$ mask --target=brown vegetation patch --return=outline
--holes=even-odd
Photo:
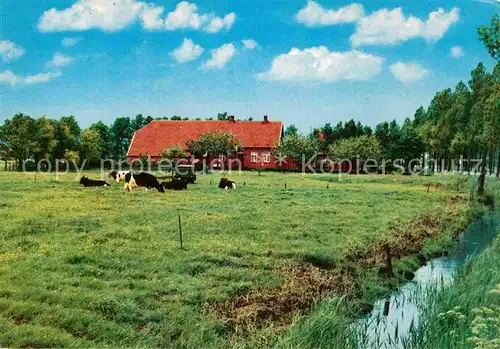
[[[431,188],[432,188],[438,191],[442,191],[446,190],[446,186],[441,183],[428,183],[426,184],[427,190],[427,192],[429,192]]]
[[[347,256],[347,260],[355,266],[360,266],[364,268],[374,267],[384,263],[386,259],[386,255],[384,251],[384,245],[388,245],[392,259],[397,259],[418,252],[425,240],[438,234],[444,226],[438,217],[429,214],[423,216],[418,219],[411,220],[401,227],[395,228],[393,236],[386,242],[383,241],[370,245],[365,249],[353,251]]]
[[[455,205],[459,203],[467,200],[467,198],[465,196],[461,195],[451,195],[445,197],[447,205]]]
[[[334,292],[345,295],[353,287],[353,281],[346,272],[324,270],[310,266],[294,266],[278,270],[280,274],[284,274],[286,281],[275,288],[263,288],[251,291],[245,294],[237,295],[231,299],[220,302],[210,306],[207,310],[214,312],[221,321],[231,326],[236,331],[257,325],[269,321],[288,322],[296,311],[310,308],[314,300],[325,296],[330,293]]]

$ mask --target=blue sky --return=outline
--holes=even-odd
[[[305,132],[326,122],[334,123],[352,118],[370,125],[389,119],[403,120],[422,104],[426,106],[436,91],[453,86],[460,80],[467,81],[471,70],[482,60],[490,70],[495,63],[477,38],[476,27],[489,22],[492,15],[500,10],[500,2],[496,0],[438,1],[373,1],[365,2],[286,0],[262,1],[195,1],[189,2],[150,0],[72,0],[38,1],[2,0],[2,24],[0,38],[0,54],[1,122],[19,111],[37,117],[44,115],[55,118],[72,113],[85,128],[98,119],[110,124],[117,116],[134,116],[139,113],[155,116],[211,117],[224,110],[240,118],[268,116],[297,126]]]

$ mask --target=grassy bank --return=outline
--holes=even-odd
[[[221,191],[216,186],[219,176],[200,176],[199,182],[187,191],[161,193],[139,190],[123,194],[122,185],[114,185],[110,188],[80,188],[73,174],[64,175],[57,181],[53,175],[39,175],[35,183],[33,175],[4,172],[0,174],[0,316],[0,344],[4,346],[131,346],[224,347],[235,345],[263,345],[280,333],[298,316],[308,310],[314,300],[333,294],[353,297],[357,306],[366,303],[389,286],[381,284],[379,250],[380,243],[388,243],[401,258],[395,261],[396,277],[419,259],[415,255],[439,250],[451,242],[451,231],[462,228],[470,219],[467,198],[469,183],[455,183],[453,177],[353,176],[330,176],[249,172],[231,176],[239,184],[236,191]],[[178,248],[178,214],[182,216],[185,249]],[[408,243],[411,234],[416,234],[416,242]],[[85,173],[92,178],[97,178],[97,173]],[[285,299],[307,301],[293,303]]]
[[[435,288],[428,290],[429,300],[423,311],[423,323],[413,334],[409,342],[411,348],[500,348],[500,237],[497,237],[490,247],[470,261],[455,275],[453,283],[439,290]]]

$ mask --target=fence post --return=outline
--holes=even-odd
[[[287,185],[285,181],[284,186],[285,191],[287,189]]]
[[[389,315],[390,305],[391,296],[387,296],[385,300],[383,314],[384,316],[388,316]]]
[[[183,245],[182,230],[181,216],[179,213],[178,218],[179,231],[180,245],[181,249],[183,249]]]

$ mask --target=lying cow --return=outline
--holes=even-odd
[[[227,179],[228,178],[221,178],[220,182],[219,183],[219,188],[224,189],[236,189],[236,183],[232,181]]]
[[[81,178],[79,183],[85,187],[108,186],[110,186],[108,183],[102,180],[93,180],[88,178],[84,176],[84,177]]]
[[[109,173],[109,177],[112,178],[118,182],[123,179],[124,179],[126,174],[131,171],[112,171]]]
[[[164,189],[171,190],[184,190],[188,189],[187,185],[188,181],[182,178],[176,178],[174,177],[172,181],[168,182],[164,182],[161,184]]]
[[[155,176],[145,172],[137,173],[133,173],[130,171],[124,173],[123,171],[119,172],[114,171],[110,173],[110,176],[115,176],[117,182],[124,178],[125,182],[124,191],[131,191],[135,187],[145,187],[146,189],[155,188],[160,192],[164,192],[164,188],[160,184]]]

